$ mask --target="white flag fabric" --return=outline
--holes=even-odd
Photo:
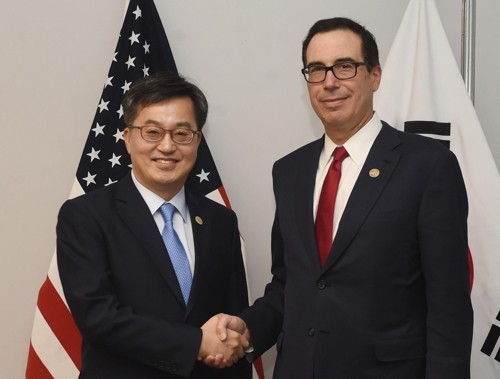
[[[471,294],[474,311],[474,332],[471,363],[471,378],[476,379],[500,379],[500,176],[463,81],[440,19],[434,0],[410,0],[409,4],[384,67],[380,88],[375,97],[375,108],[380,118],[399,129],[426,135],[440,140],[455,153],[461,166],[469,198],[469,249],[472,257],[473,267],[471,278],[473,285]]]

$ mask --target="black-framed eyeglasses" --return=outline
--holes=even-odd
[[[179,144],[190,144],[193,140],[195,136],[201,133],[200,131],[194,131],[190,129],[184,128],[177,128],[168,130],[158,126],[138,126],[128,125],[127,128],[132,128],[139,129],[141,136],[145,141],[152,142],[157,142],[161,141],[164,137],[167,132],[170,136],[173,142]]]
[[[311,65],[307,67],[302,69],[301,71],[305,79],[309,83],[319,83],[324,81],[328,72],[332,71],[333,75],[339,80],[344,80],[354,78],[357,74],[357,68],[362,65],[367,65],[363,62],[352,62],[348,61],[335,64],[331,66]]]

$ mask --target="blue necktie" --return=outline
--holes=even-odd
[[[162,233],[162,237],[168,252],[178,280],[183,296],[185,303],[187,304],[191,288],[192,280],[192,274],[186,252],[181,242],[177,233],[173,227],[173,215],[177,210],[173,204],[165,203],[160,207],[160,211],[165,223],[164,228]]]

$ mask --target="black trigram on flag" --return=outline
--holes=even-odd
[[[404,131],[406,132],[423,135],[434,139],[446,146],[449,150],[450,146],[451,123],[447,123],[432,121],[406,121],[404,127]]]
[[[489,356],[491,356],[495,347],[500,339],[500,326],[493,324],[490,329],[485,341],[481,349],[481,352]],[[496,353],[495,357],[494,357],[496,361],[500,362],[500,347]],[[500,321],[500,311],[496,317],[496,321]]]

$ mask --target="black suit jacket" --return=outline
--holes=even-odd
[[[328,259],[324,267],[320,267],[314,232],[313,207],[313,192],[319,156],[324,144],[323,138],[307,145],[276,162],[273,171],[276,212],[272,232],[272,281],[266,288],[265,296],[242,314],[252,334],[256,357],[277,341],[277,356],[274,379],[452,379],[469,379],[469,362],[472,334],[472,311],[469,294],[467,249],[467,200],[463,179],[455,156],[440,144],[430,139],[397,131],[385,123],[371,149],[347,203]]]
[[[200,326],[213,315],[220,312],[235,313],[247,306],[247,290],[236,216],[232,211],[204,197],[196,196],[186,190],[186,201],[191,214],[196,258],[190,299],[186,307],[169,257],[154,219],[129,175],[117,184],[68,201],[61,207],[57,227],[57,256],[60,276],[67,302],[83,337],[81,378],[124,379],[188,378],[197,379],[238,379],[251,377],[251,366],[243,361],[231,368],[222,370],[211,369],[196,361],[202,336]],[[203,223],[194,222],[198,215]]]

